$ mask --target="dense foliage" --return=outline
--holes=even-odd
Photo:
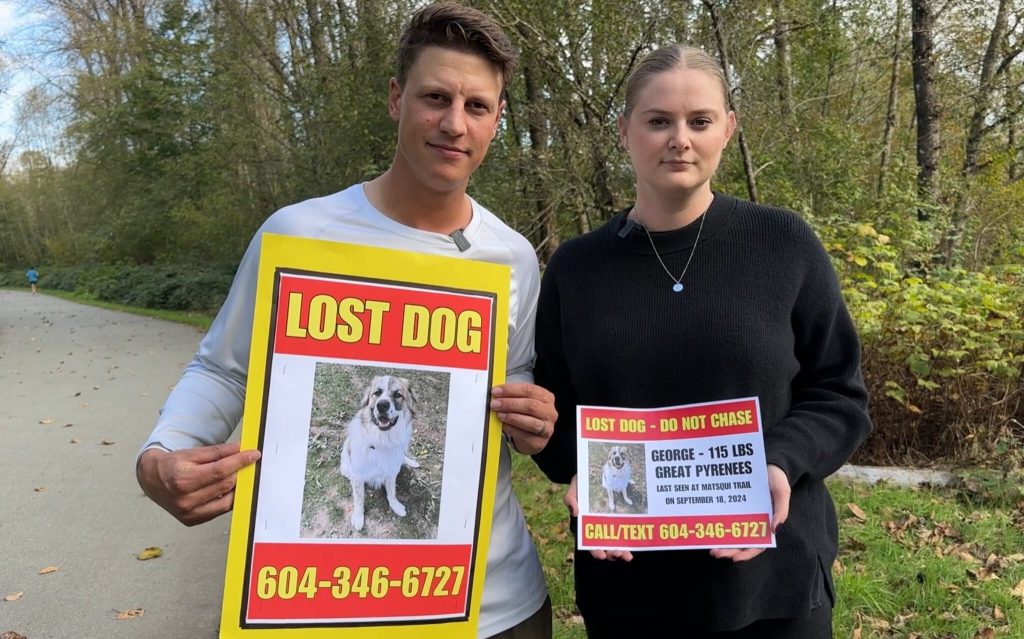
[[[1024,264],[1024,176],[1021,133],[1024,105],[1024,6],[1011,0],[585,0],[475,0],[505,26],[522,55],[499,135],[470,189],[532,240],[543,263],[562,239],[594,227],[632,198],[631,176],[615,130],[625,77],[639,56],[658,44],[686,40],[726,60],[740,126],[716,182],[720,190],[795,209],[812,223],[833,255],[862,337],[878,427],[864,454],[872,459],[994,456],[1022,438],[1022,268]],[[27,50],[44,51],[65,71],[23,96],[11,140],[0,140],[0,260],[18,286],[29,263],[43,266],[44,286],[76,289],[98,298],[150,305],[215,306],[229,279],[205,265],[234,263],[265,216],[287,203],[333,191],[379,173],[392,159],[394,130],[385,102],[396,34],[420,0],[260,2],[237,0],[33,0],[27,4],[45,21],[0,45],[0,62],[40,66]]]

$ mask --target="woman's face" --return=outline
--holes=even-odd
[[[735,114],[727,110],[721,85],[717,78],[701,70],[686,68],[677,68],[651,76],[638,94],[631,115],[619,117],[620,139],[628,152],[637,178],[637,189],[653,195],[671,196],[690,195],[710,189],[709,181],[717,168],[723,151],[735,128]]]

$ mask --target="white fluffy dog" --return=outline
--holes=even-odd
[[[416,469],[420,465],[407,455],[415,420],[415,397],[407,379],[386,375],[374,377],[363,395],[359,410],[349,423],[341,454],[340,472],[351,481],[353,502],[350,525],[356,530],[362,530],[364,522],[365,485],[372,488],[385,487],[388,502],[393,512],[400,517],[405,517],[406,509],[396,496],[396,480],[402,464]]]
[[[625,503],[629,505],[633,503],[627,493],[628,487],[631,482],[631,466],[627,450],[620,446],[612,446],[607,459],[603,466],[602,485],[607,492],[607,504],[610,512],[615,512],[615,500],[614,496],[616,492],[620,493]]]

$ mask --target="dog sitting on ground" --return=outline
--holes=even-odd
[[[363,529],[365,487],[378,488],[383,484],[391,510],[400,517],[406,516],[406,508],[398,499],[396,493],[396,480],[403,464],[411,468],[418,468],[419,464],[407,454],[415,423],[415,394],[406,379],[388,375],[375,377],[363,394],[359,409],[347,425],[347,435],[341,451],[340,472],[351,481],[353,503],[351,515],[351,526],[357,531]]]
[[[631,475],[631,466],[626,448],[619,446],[612,446],[603,467],[602,484],[607,493],[607,503],[609,512],[615,512],[615,501],[614,494],[617,492],[621,494],[623,499],[628,506],[633,504],[627,493],[628,487],[632,482]]]

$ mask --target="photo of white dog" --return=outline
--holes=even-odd
[[[642,443],[628,443],[601,441],[589,441],[588,446],[587,507],[590,512],[599,512],[633,514],[647,514],[648,504],[646,469],[646,446]]]
[[[627,506],[634,504],[628,494],[628,487],[633,483],[632,476],[632,467],[627,449],[621,446],[612,446],[602,467],[602,478],[601,483],[607,494],[607,505],[610,512],[615,512],[615,493],[620,493]]]
[[[340,460],[340,472],[351,482],[352,496],[351,526],[358,531],[363,529],[365,492],[367,486],[374,489],[384,486],[390,509],[400,517],[406,516],[406,509],[396,495],[396,483],[402,465],[417,469],[420,465],[407,454],[416,422],[415,394],[407,379],[389,375],[374,376],[364,392],[357,412],[348,423]]]

